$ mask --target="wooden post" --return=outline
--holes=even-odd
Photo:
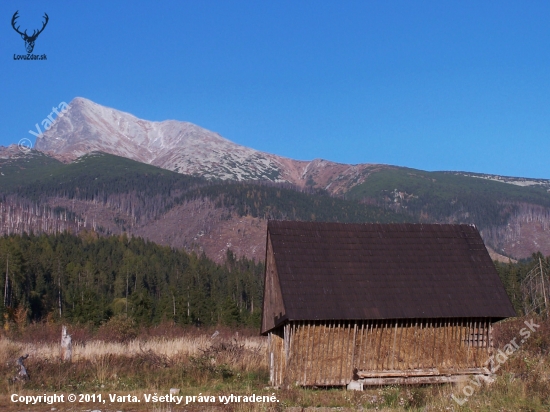
[[[460,318],[459,329],[459,335],[458,337],[459,341],[459,345],[458,346],[461,350],[467,346],[464,343],[465,318]],[[464,363],[462,362],[462,358],[460,355],[458,358],[458,363],[460,367],[464,367]]]
[[[493,352],[493,340],[492,329],[492,325],[491,320],[489,320],[489,324],[488,339],[488,352],[490,356]]]
[[[357,321],[355,321],[354,324],[353,339],[352,348],[351,359],[351,363],[349,369],[350,370],[351,370],[353,376],[353,370],[355,367],[355,361],[356,345],[356,341],[358,328]]]
[[[410,333],[412,330],[412,325],[413,319],[409,319],[406,321],[405,328],[404,340],[405,344],[404,346],[403,361],[403,369],[407,370],[411,369],[410,364],[410,356],[413,349],[406,343],[411,343],[406,339],[409,337]]]
[[[362,361],[363,340],[363,333],[365,322],[366,321],[360,321],[361,323],[360,335],[359,346],[357,352],[357,359],[356,363],[354,362],[353,368],[357,367],[357,369],[361,369]],[[367,324],[367,330],[368,328],[368,322]]]
[[[402,342],[402,338],[404,330],[405,329],[407,320],[403,321],[402,319],[401,324],[401,328],[400,328],[396,354],[397,358],[397,365],[396,369],[402,369],[400,366],[400,362],[403,362],[403,367],[404,365],[404,358],[400,361],[401,348]],[[405,332],[406,334],[406,329]]]
[[[324,366],[324,360],[323,353],[324,349],[323,345],[324,341],[323,337],[326,336],[326,326],[324,322],[319,322],[319,338],[318,353],[316,358],[313,359],[316,364],[317,368],[315,372],[315,384],[321,384],[322,371]]]
[[[269,367],[269,383],[271,383],[271,386],[275,386],[273,371],[273,350],[272,341],[271,343],[272,337],[270,336],[274,333],[270,331],[267,335],[267,348]]]
[[[329,331],[329,338],[327,350],[327,356],[326,360],[327,364],[327,368],[325,371],[325,384],[333,384],[333,378],[335,375],[334,367],[336,366],[334,359],[334,350],[335,346],[337,346],[340,333],[340,321],[338,322],[338,326],[336,326],[336,321],[333,321],[333,325],[332,332]]]
[[[291,349],[290,347],[291,343],[292,323],[287,323],[284,328],[284,346],[285,358],[284,367],[283,384],[285,388],[289,387],[291,383],[289,379],[290,377],[290,370],[291,364],[290,366]]]
[[[477,347],[478,335],[479,327],[478,329],[479,324],[476,319],[474,322],[473,331],[472,337],[473,345],[472,345],[474,349],[471,351],[473,351],[474,359],[474,366],[477,367],[478,365]]]
[[[67,333],[67,328],[63,324],[62,328],[61,347],[61,357],[63,361],[71,362],[72,358],[72,340],[71,336]]]
[[[365,352],[362,356],[364,360],[364,366],[360,367],[359,369],[363,368],[368,370],[372,370],[371,363],[371,356],[376,348],[375,343],[371,344],[373,332],[375,321],[371,320],[367,325],[365,333],[365,344],[363,351]],[[370,327],[370,333],[368,332]]]
[[[343,322],[339,321],[338,324],[338,328],[337,337],[333,346],[332,352],[333,363],[335,359],[335,356],[338,357],[338,347],[340,344],[340,358],[339,362],[341,367],[338,370],[338,365],[335,361],[335,369],[332,375],[332,384],[339,384],[339,376],[341,373],[342,368],[342,364],[344,361],[343,350],[346,332],[346,323],[344,320]],[[336,355],[334,355],[334,345],[336,345]]]
[[[289,361],[290,347],[290,329],[291,325],[290,324],[286,324],[283,329],[284,337],[283,343],[284,345],[285,362],[285,366],[287,366]]]
[[[316,382],[317,372],[316,368],[319,362],[316,362],[316,359],[319,359],[320,349],[320,330],[317,326],[317,322],[314,321],[313,326],[313,339],[311,357],[311,385],[315,385],[317,381]],[[316,330],[319,331],[319,342],[317,346],[317,351],[315,351],[316,334]]]
[[[373,337],[375,333],[376,321],[371,319],[370,323],[370,327],[367,323],[366,335],[365,338],[366,342],[364,352],[366,353],[363,355],[364,359],[365,369],[371,370],[373,369],[372,360],[374,356],[376,348],[376,342]],[[369,334],[369,327],[371,332]]]
[[[290,383],[294,385],[299,385],[299,375],[303,367],[303,357],[302,342],[303,338],[301,335],[302,330],[301,321],[296,321],[294,324],[294,331],[291,337],[291,352],[292,366],[291,366],[293,373],[293,382]]]
[[[318,370],[320,367],[322,356],[321,356],[322,330],[322,324],[318,320],[314,324],[314,346],[316,337],[317,339],[316,350],[312,351],[311,363],[312,365],[312,372],[310,384],[315,385],[318,383]]]
[[[413,331],[414,331],[413,335],[413,339],[414,345],[413,343],[412,359],[412,363],[411,361],[411,357],[409,357],[409,368],[414,370],[415,366],[415,362],[417,368],[419,364],[417,354],[417,349],[416,349],[418,345],[417,343],[418,333],[418,319],[415,319],[414,322]]]
[[[380,351],[382,347],[382,333],[384,330],[384,326],[383,321],[380,321],[380,322],[376,331],[376,336],[374,337],[378,338],[379,336],[377,335],[380,335],[380,341],[376,341],[374,345],[378,345],[378,349],[376,351],[376,357],[373,357],[373,368],[370,369],[373,370],[378,370],[378,363],[380,360]]]
[[[471,321],[467,319],[466,324],[466,330],[465,328],[466,334],[466,340],[465,340],[467,348],[466,355],[466,364],[469,369],[470,365],[470,339],[471,325]]]
[[[415,346],[413,360],[413,368],[420,368],[421,363],[420,362],[420,356],[419,349],[420,343],[422,339],[422,324],[423,320],[420,320],[420,324],[419,325],[418,318],[415,322]]]
[[[457,367],[457,363],[455,357],[458,347],[456,343],[457,339],[456,337],[458,330],[458,320],[451,320],[451,368],[454,370],[458,369]]]
[[[447,358],[448,354],[448,346],[450,338],[450,319],[446,319],[444,323],[443,324],[443,337],[444,341],[442,345],[441,344],[443,352],[441,362],[441,366],[445,368],[449,368],[449,363]]]
[[[307,335],[306,342],[305,359],[304,372],[303,385],[306,385],[307,381],[307,372],[309,365],[309,358],[310,354],[309,347],[309,338],[310,334],[311,322],[307,321]]]
[[[338,384],[342,384],[342,372],[347,373],[350,358],[349,354],[350,338],[351,326],[351,322],[344,322],[343,326],[344,328],[342,342],[341,353],[342,353],[339,373]],[[348,330],[347,337],[345,331],[346,325]],[[344,345],[346,345],[346,348],[344,352]],[[343,367],[345,362],[345,368]]]
[[[480,322],[481,336],[481,343],[479,346],[480,348],[484,348],[486,343],[485,334],[486,331],[485,326],[486,320],[485,322],[484,320]]]
[[[383,369],[383,361],[382,362],[382,366],[381,368],[377,367],[379,366],[380,359],[381,357],[381,352],[383,336],[383,332],[385,328],[386,325],[387,327],[387,320],[384,324],[381,320],[380,327],[380,339],[378,344],[377,357],[375,364],[375,370]]]
[[[427,321],[420,319],[420,329],[418,333],[418,337],[417,354],[417,368],[424,368],[424,350],[429,350],[428,343],[427,344],[429,330]]]
[[[339,326],[336,326],[336,321],[333,321],[332,326],[332,331],[329,326],[329,330],[327,346],[327,355],[325,361],[326,368],[325,371],[325,384],[332,384],[332,380],[334,375],[333,370],[335,365],[334,358],[334,348],[338,341],[339,331]]]
[[[15,362],[17,366],[19,369],[17,373],[13,379],[13,382],[18,381],[25,381],[30,379],[25,366],[24,367],[23,361],[27,359],[29,355],[27,353],[26,355],[19,357]]]
[[[397,335],[398,324],[399,322],[397,319],[395,322],[393,338],[393,342],[391,354],[391,366],[389,365],[390,361],[388,358],[388,363],[389,369],[393,370],[395,366],[394,362],[395,360],[396,347]]]

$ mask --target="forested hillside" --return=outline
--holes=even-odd
[[[243,258],[237,259],[229,251],[225,265],[218,265],[206,257],[145,241],[139,238],[121,236],[99,237],[96,233],[83,231],[77,236],[68,234],[9,236],[0,238],[0,264],[4,269],[0,282],[4,303],[2,307],[5,320],[12,321],[23,318],[34,321],[41,321],[48,318],[61,319],[74,323],[90,323],[97,325],[118,314],[130,317],[143,326],[166,321],[174,321],[181,324],[195,324],[258,325],[261,310],[263,265]]]
[[[204,179],[180,174],[113,155],[95,153],[83,157],[72,163],[64,166],[46,164],[43,169],[38,168],[34,171],[35,179],[31,180],[11,170],[6,172],[11,174],[10,185],[1,187],[0,193],[13,194],[36,203],[41,203],[52,197],[75,199],[115,206],[129,214],[138,222],[144,219],[155,219],[178,203],[199,198],[207,198],[215,202],[217,207],[224,208],[241,216],[248,215],[261,218],[311,220],[333,220],[345,222],[402,222],[410,219],[376,206],[362,205],[357,202],[331,197],[323,190],[300,190],[288,184],[254,182],[208,181]]]
[[[376,173],[371,174],[365,182],[352,188],[347,194],[346,198],[386,207],[392,210],[407,214],[423,221],[455,221],[465,223],[474,223],[480,228],[506,224],[513,213],[518,210],[520,204],[530,204],[550,208],[550,194],[547,187],[542,185],[523,186],[469,176],[456,172],[429,172],[407,168],[389,167]]]
[[[220,263],[228,250],[260,261],[265,253],[265,227],[267,219],[352,222],[389,222],[471,223],[478,227],[487,246],[500,254],[514,258],[524,258],[539,250],[546,254],[550,253],[550,195],[547,180],[509,178],[499,181],[500,177],[453,172],[429,172],[391,166],[367,169],[357,175],[356,185],[343,195],[335,196],[323,189],[310,186],[299,188],[289,184],[253,181],[222,181],[184,175],[121,157],[97,152],[86,155],[69,164],[64,164],[40,152],[19,153],[0,159],[0,233],[7,234],[77,232],[85,228],[106,235],[125,233],[145,238],[169,246],[203,252]]]

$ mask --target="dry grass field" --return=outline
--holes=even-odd
[[[59,411],[192,411],[197,410],[246,411],[287,410],[294,411],[331,409],[336,410],[441,411],[550,411],[550,368],[548,357],[550,346],[550,321],[536,321],[540,325],[517,351],[503,361],[495,382],[490,385],[470,383],[462,386],[442,385],[419,387],[380,387],[358,392],[337,388],[295,388],[280,390],[269,388],[265,338],[257,336],[257,331],[222,330],[213,338],[214,331],[168,325],[139,330],[119,319],[96,331],[83,327],[68,327],[73,339],[73,362],[61,362],[59,343],[61,326],[56,324],[14,325],[0,337],[0,409],[10,411],[50,411],[54,408]],[[11,402],[11,395],[34,396],[55,394],[95,394],[96,402],[68,403],[26,405]],[[520,333],[526,319],[517,319],[499,324],[495,330],[496,345],[502,349]],[[12,380],[18,370],[14,361],[23,354],[30,354],[25,363],[31,379],[22,382]],[[170,388],[177,388],[183,402],[152,402],[153,396],[169,395]],[[242,402],[251,395],[263,397],[277,402]],[[232,395],[242,397],[226,404],[219,397]],[[108,394],[125,397],[111,401]],[[465,403],[461,406],[453,400],[452,395]],[[97,401],[99,393],[105,403]],[[129,402],[134,397],[142,402]]]

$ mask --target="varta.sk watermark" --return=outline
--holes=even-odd
[[[17,22],[16,21],[19,16],[17,10],[13,16],[11,22],[12,27],[21,37],[24,40],[27,53],[26,55],[14,54],[13,56],[14,60],[47,60],[46,54],[37,55],[32,53],[34,49],[36,40],[40,34],[45,28],[49,21],[49,17],[45,12],[43,17],[44,19],[43,23],[42,28],[37,30],[33,30],[33,34],[29,35],[26,29],[24,32],[20,30],[20,26],[16,26]]]

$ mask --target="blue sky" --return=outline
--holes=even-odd
[[[541,1],[263,1],[61,1],[38,2],[3,0],[0,4],[0,120],[0,145],[7,145],[32,136],[28,133],[50,113],[52,107],[78,96],[151,120],[175,119],[195,123],[240,144],[296,159],[322,158],[343,163],[384,163],[430,170],[459,170],[550,179],[550,3]],[[44,11],[51,19],[36,41],[34,54],[47,54],[47,61],[14,61],[13,54],[25,54],[23,41],[10,25],[11,17],[19,9],[18,25],[30,32],[40,27]]]

